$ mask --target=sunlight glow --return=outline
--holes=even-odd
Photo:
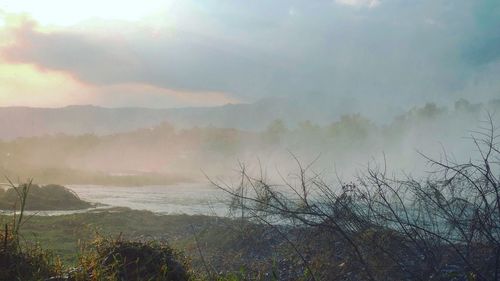
[[[137,83],[129,83],[105,86],[88,85],[74,78],[65,72],[42,69],[30,64],[11,64],[3,63],[0,59],[0,107],[9,106],[52,107],[60,107],[73,104],[92,104],[112,107],[116,105],[119,100],[125,102],[119,106],[133,104],[147,107],[195,106],[213,106],[241,102],[223,93],[213,92],[197,92],[179,91]],[[159,102],[155,105],[147,102],[148,98]]]
[[[141,20],[149,16],[163,11],[170,6],[171,1],[150,0],[134,1],[126,1],[114,0],[98,1],[94,0],[86,1],[44,0],[45,1],[35,0],[19,0],[15,1],[5,0],[0,0],[0,11],[7,13],[24,13],[29,15],[42,25],[70,26],[86,20],[95,19],[137,21]]]
[[[61,72],[42,70],[37,69],[35,66],[28,64],[5,64],[0,61],[0,96],[0,106],[33,106],[50,107],[67,105],[69,101],[77,103],[80,102],[85,102],[86,97],[85,93],[85,86],[68,75]]]

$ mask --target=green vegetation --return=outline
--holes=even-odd
[[[180,252],[176,251],[166,244],[152,241],[148,242],[106,238],[98,235],[78,250],[73,249],[72,256],[77,259],[71,267],[60,262],[59,256],[54,254],[50,251],[41,248],[39,244],[21,243],[21,234],[8,230],[15,224],[5,224],[5,231],[0,236],[2,243],[0,247],[0,280],[46,280],[51,277],[57,280],[89,281],[106,280],[157,280],[180,281],[190,279],[188,270],[189,266],[187,259]]]
[[[150,242],[125,241],[121,239],[107,239],[100,236],[95,239],[81,252],[76,269],[71,272],[66,274],[68,279],[77,281],[96,280],[154,280],[177,281],[189,280],[188,263],[181,253],[177,252],[167,245],[162,243]]]
[[[479,158],[461,163],[445,155],[439,161],[423,156],[437,169],[426,178],[399,178],[388,176],[384,167],[370,167],[351,182],[329,183],[294,156],[299,172],[282,178],[282,184],[271,183],[262,172],[255,178],[242,163],[241,178],[237,185],[212,182],[231,197],[231,218],[180,215],[176,216],[160,216],[150,212],[118,208],[55,217],[23,216],[33,198],[53,199],[42,191],[47,187],[37,187],[30,184],[12,185],[11,200],[18,202],[19,212],[14,215],[1,215],[0,224],[6,228],[0,235],[0,270],[6,279],[44,280],[52,276],[56,280],[94,281],[101,280],[339,280],[468,280],[475,281],[498,280],[500,275],[500,180],[498,176],[500,151],[493,121],[490,115],[489,122],[472,137]],[[360,136],[370,125],[357,115],[342,119],[332,130]],[[439,113],[439,109],[430,105],[415,113],[421,120]],[[62,194],[57,201],[76,200],[64,188],[49,186],[47,190]],[[304,123],[301,128],[314,133],[322,130],[310,123]],[[277,121],[279,134],[287,133]]]
[[[58,257],[43,249],[36,244],[32,244],[31,240],[25,240],[20,230],[28,220],[24,214],[30,193],[34,190],[37,195],[43,194],[38,186],[32,186],[30,182],[16,186],[11,183],[11,188],[14,192],[16,201],[19,205],[19,212],[12,216],[2,216],[4,230],[0,235],[0,280],[62,280],[85,281],[110,280],[152,280],[181,281],[190,279],[187,260],[179,253],[166,244],[157,242],[126,241],[121,239],[107,239],[102,236],[98,236],[90,243],[80,249],[75,266],[71,268],[63,265]],[[49,186],[47,190],[58,193],[65,189],[57,186]]]
[[[42,186],[31,184],[21,186],[21,188],[25,187],[29,189],[29,194],[30,194],[25,203],[24,210],[75,210],[89,208],[95,206],[92,204],[81,200],[74,192],[69,189],[59,185],[48,185]],[[18,189],[12,187],[8,189],[0,189],[0,209],[5,210],[11,210],[15,208],[17,209],[21,207],[16,205],[19,196]]]
[[[52,255],[35,244],[25,243],[21,247],[21,238],[20,229],[24,222],[24,213],[31,183],[18,186],[11,184],[11,188],[15,191],[20,208],[20,213],[12,217],[3,225],[4,229],[0,235],[0,239],[2,242],[0,249],[0,280],[44,280],[47,276],[51,276],[57,273],[60,268],[58,260],[54,260]]]
[[[45,258],[48,267],[56,267],[58,270],[45,271],[53,276],[72,276],[73,280],[110,280],[124,268],[119,265],[128,263],[124,259],[138,258],[142,263],[138,270],[144,269],[152,275],[161,273],[162,269],[157,267],[159,260],[149,257],[160,257],[167,259],[172,255],[193,280],[212,280],[215,275],[218,280],[243,280],[245,276],[261,276],[260,280],[265,280],[266,272],[273,272],[273,260],[279,259],[268,239],[261,239],[269,229],[256,225],[248,224],[242,229],[241,223],[228,219],[200,216],[179,215],[175,216],[158,216],[150,212],[117,208],[98,213],[91,213],[49,217],[38,216],[32,217],[23,224],[22,229],[23,242],[19,244],[21,253],[29,255],[37,253]],[[116,259],[111,265],[101,266],[110,253],[117,253]],[[31,247],[27,241],[35,241],[45,249]],[[0,221],[7,222],[12,221],[12,216],[1,216]],[[173,248],[182,249],[191,259],[190,263],[185,256]],[[88,272],[92,272],[96,279],[85,279]],[[133,249],[125,257],[121,254],[128,248]],[[294,255],[284,251],[283,255],[288,255],[291,261]],[[156,279],[151,280],[185,280],[183,279]],[[150,280],[132,278],[123,280]],[[166,268],[178,268],[175,264]],[[258,255],[257,261],[252,259]]]
[[[14,235],[6,229],[0,236],[2,243],[0,247],[0,280],[43,280],[48,277],[57,275],[60,270],[60,263],[48,252],[44,250],[37,245],[25,245],[22,249],[19,243],[19,236]]]
[[[406,155],[414,149],[434,150],[436,141],[456,140],[464,135],[463,128],[477,128],[477,121],[485,110],[496,111],[500,109],[499,103],[475,104],[460,99],[452,108],[441,107],[431,103],[412,109],[383,125],[358,114],[345,115],[329,123],[317,124],[308,120],[294,125],[279,119],[269,122],[269,126],[261,131],[248,131],[237,129],[212,127],[176,128],[166,123],[155,127],[102,136],[88,134],[79,136],[55,135],[16,139],[9,141],[0,141],[0,167],[2,174],[14,178],[35,178],[38,183],[118,185],[136,186],[141,185],[163,185],[205,179],[200,170],[209,175],[224,174],[233,169],[236,159],[246,162],[254,162],[258,158],[266,159],[271,154],[274,162],[283,169],[288,169],[289,155],[286,148],[297,154],[314,157],[319,154],[323,156],[318,164],[330,165],[333,158],[338,166],[365,162],[367,158],[383,151],[401,168],[415,164],[416,157]],[[427,135],[432,135],[433,142],[428,141]]]

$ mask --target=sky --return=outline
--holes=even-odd
[[[252,102],[271,97],[297,98],[310,103],[318,96],[331,103],[348,97],[370,105],[374,102],[395,105],[406,105],[425,102],[452,102],[460,98],[472,100],[486,100],[500,97],[500,2],[496,0],[277,0],[207,0],[75,1],[53,0],[0,0],[0,106],[28,106],[57,107],[75,104],[91,104],[112,107],[132,106],[168,108],[172,107],[207,106]]]

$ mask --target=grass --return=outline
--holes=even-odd
[[[123,240],[121,236],[116,239],[112,239],[101,236],[97,236],[90,244],[83,247],[80,253],[76,269],[66,275],[76,281],[97,280],[155,280],[176,281],[189,280],[191,277],[188,271],[189,265],[188,260],[184,257],[182,253],[175,250],[167,244],[153,241],[148,242]]]
[[[103,212],[66,215],[60,216],[37,216],[33,217],[23,225],[22,235],[25,240],[38,242],[62,257],[65,262],[73,263],[77,260],[75,254],[79,250],[79,241],[85,241],[93,238],[96,233],[100,233],[110,236],[117,236],[121,233],[126,233],[127,237],[139,238],[144,237],[162,239],[169,237],[169,239],[178,241],[178,239],[185,236],[186,232],[190,232],[190,224],[204,224],[210,217],[180,215],[176,216],[158,216],[146,211],[134,211],[124,208],[115,208]],[[10,221],[11,216],[0,216],[0,222]]]
[[[272,272],[273,261],[279,253],[266,239],[259,239],[267,230],[262,227],[249,224],[243,227],[240,223],[230,219],[205,216],[175,215],[159,215],[146,211],[131,210],[126,208],[114,208],[97,213],[89,213],[55,216],[34,216],[24,223],[21,232],[22,240],[26,242],[35,241],[49,251],[60,258],[63,264],[69,267],[78,266],[83,248],[96,237],[106,237],[111,240],[119,238],[125,241],[138,241],[145,243],[162,243],[170,246],[174,249],[182,249],[186,256],[190,256],[190,267],[198,280],[202,280],[212,275],[209,279],[220,278],[217,280],[242,280],[249,276],[262,276],[258,280],[264,278],[264,272]],[[2,215],[0,219],[0,223],[11,220],[12,216]]]
[[[24,222],[24,212],[26,205],[27,199],[31,186],[31,181],[26,184],[16,186],[10,182],[10,185],[19,200],[20,212],[13,215],[8,221],[3,224],[4,230],[0,235],[0,241],[2,241],[0,248],[0,280],[42,280],[46,277],[57,274],[61,268],[59,260],[35,243],[21,243],[20,229]]]
[[[260,273],[264,267],[273,266],[270,262],[266,262],[252,269],[248,260],[240,249],[262,248],[254,241],[245,247],[240,233],[236,231],[231,231],[231,227],[240,226],[228,219],[205,216],[173,215],[165,216],[156,215],[147,211],[138,211],[125,208],[116,208],[97,213],[88,213],[57,216],[33,216],[22,225],[20,244],[26,248],[35,241],[37,245],[43,245],[49,256],[59,257],[65,268],[81,267],[91,268],[89,260],[104,260],[103,253],[111,247],[123,244],[136,247],[152,247],[154,251],[162,249],[166,250],[166,246],[176,253],[180,262],[184,264],[192,276],[192,280],[242,280],[251,275],[264,275]],[[10,222],[13,216],[1,215],[0,223]],[[247,237],[253,236],[253,232],[245,231]],[[172,249],[183,249],[184,255],[180,253]],[[272,249],[268,248],[267,255],[272,256]],[[190,257],[190,263],[183,255]],[[113,280],[107,277],[101,280]],[[203,257],[207,261],[204,265]],[[259,232],[263,230],[253,230]]]
[[[139,211],[126,208],[114,208],[101,211],[57,216],[35,216],[22,218],[18,215],[0,215],[0,226],[8,225],[7,236],[0,233],[0,242],[7,238],[9,247],[0,245],[0,272],[11,275],[0,276],[0,280],[42,280],[49,276],[60,276],[73,279],[58,279],[79,281],[102,280],[215,280],[219,281],[240,280],[341,280],[346,276],[352,276],[353,280],[361,280],[357,274],[360,267],[346,245],[336,241],[328,232],[306,228],[291,228],[284,226],[290,239],[294,240],[302,255],[308,259],[311,270],[298,258],[296,253],[272,227],[232,219],[204,216],[176,215],[157,215],[148,211]],[[401,245],[392,233],[383,230],[369,229],[356,237],[367,243],[381,243],[394,245],[394,251],[405,250],[397,248]],[[389,275],[394,280],[403,280],[406,276],[395,276],[387,265],[391,263],[382,253],[365,251],[370,257],[370,262],[377,268],[377,276],[382,280]],[[29,189],[25,185],[19,194],[24,195]],[[172,277],[172,271],[181,272],[180,276]]]
[[[116,280],[152,280],[179,281],[190,280],[189,265],[185,257],[166,243],[155,240],[124,240],[120,234],[118,239],[111,239],[101,235],[96,235],[90,243],[85,242],[81,243],[80,237],[88,235],[85,231],[78,231],[83,226],[75,220],[73,224],[43,221],[38,221],[34,216],[26,217],[25,212],[29,202],[28,197],[32,192],[33,187],[40,200],[41,187],[33,186],[31,181],[26,184],[16,185],[9,181],[11,189],[2,195],[11,194],[13,200],[19,207],[19,212],[15,211],[12,216],[0,216],[4,230],[0,235],[0,280],[45,280],[49,279],[81,281]],[[47,190],[57,193],[51,198],[62,200],[80,199],[63,187],[51,186]],[[49,238],[59,246],[54,252],[40,247],[40,242],[50,242],[42,240]],[[53,255],[58,251],[64,257],[72,253],[73,264],[60,262],[60,255]],[[74,249],[77,244],[80,249]],[[66,195],[61,199],[60,194]]]

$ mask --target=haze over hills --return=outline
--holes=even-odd
[[[315,103],[305,102],[299,99],[271,98],[248,104],[228,104],[223,106],[161,109],[143,108],[108,108],[89,105],[77,105],[58,108],[4,107],[0,108],[0,139],[8,139],[57,134],[79,135],[88,134],[104,135],[123,132],[156,126],[164,122],[169,122],[177,127],[210,126],[226,128],[234,128],[246,130],[262,130],[273,120],[281,119],[291,126],[306,120],[321,124],[326,124],[338,119],[342,114],[366,112],[355,105],[355,101],[347,99],[341,100],[335,104],[322,102],[320,98]],[[379,120],[388,117],[393,117],[397,111],[381,110],[387,114],[378,114]],[[370,114],[362,114],[369,117]]]
[[[455,280],[500,280],[500,0],[316,0],[312,1],[282,0],[136,0],[126,1],[0,0],[0,222],[0,280],[129,280],[188,281],[298,280],[311,281],[334,280],[388,281]]]
[[[41,183],[88,184],[153,184],[186,180],[205,180],[205,175],[215,176],[231,174],[238,162],[251,166],[260,165],[293,171],[295,163],[289,158],[291,152],[305,162],[314,161],[318,170],[329,169],[335,164],[336,171],[348,175],[355,174],[359,168],[383,154],[395,170],[422,171],[426,161],[415,151],[420,151],[434,157],[439,157],[444,147],[458,159],[470,157],[466,152],[474,149],[466,138],[470,136],[470,132],[484,126],[489,114],[494,124],[500,124],[500,101],[491,101],[487,103],[471,103],[465,100],[460,100],[451,106],[443,107],[432,103],[412,108],[383,124],[357,113],[343,115],[336,119],[333,114],[342,114],[341,110],[329,112],[333,120],[326,124],[303,118],[308,107],[280,107],[283,111],[267,111],[266,104],[230,105],[217,108],[201,108],[160,110],[135,108],[112,109],[84,106],[55,109],[5,108],[2,113],[10,113],[10,122],[15,123],[15,118],[24,122],[14,133],[27,135],[36,133],[44,136],[0,140],[0,172],[12,178],[34,177]],[[29,124],[52,124],[23,133],[21,126]],[[253,130],[240,129],[244,126],[265,128]],[[243,122],[251,113],[257,117],[247,122]],[[3,133],[3,137],[15,138],[10,130],[10,135]],[[188,120],[182,128],[180,119]],[[315,116],[327,119],[328,114]],[[4,127],[9,122],[4,118]],[[289,124],[299,120],[295,126]]]

